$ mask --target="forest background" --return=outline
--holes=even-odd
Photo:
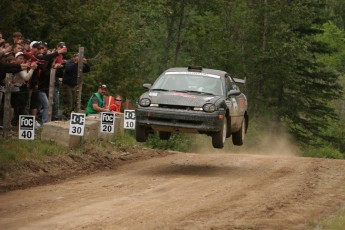
[[[261,141],[262,136],[269,134],[270,138],[288,135],[291,140],[298,145],[305,155],[315,155],[323,157],[345,158],[345,103],[343,95],[345,63],[345,2],[341,0],[159,0],[75,0],[57,1],[21,0],[17,1],[2,0],[0,4],[0,30],[5,38],[10,38],[13,32],[20,31],[25,38],[48,42],[51,49],[60,41],[65,41],[69,52],[65,57],[69,58],[81,47],[85,47],[85,55],[93,68],[83,79],[82,109],[86,104],[89,97],[96,89],[98,81],[109,85],[111,95],[120,94],[134,102],[144,90],[141,85],[145,82],[153,82],[161,72],[170,67],[194,65],[223,70],[239,78],[246,78],[247,82],[242,88],[248,98],[250,122],[249,132],[252,138],[246,141],[253,145]]]

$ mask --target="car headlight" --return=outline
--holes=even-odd
[[[213,104],[207,103],[209,104],[205,104],[203,107],[203,110],[206,112],[214,112],[216,110],[216,106]]]
[[[146,107],[150,106],[151,102],[151,100],[147,98],[142,98],[142,100],[141,98],[139,102],[140,106]]]

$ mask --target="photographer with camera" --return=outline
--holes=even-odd
[[[75,110],[77,96],[78,76],[78,69],[79,53],[75,53],[72,58],[72,59],[67,61],[65,68],[63,79],[64,103],[65,109],[64,114],[66,117],[70,117],[70,113],[77,110]],[[86,58],[84,58],[83,61],[83,66],[82,70],[84,74],[85,73],[90,72],[90,66],[88,63]]]
[[[50,72],[53,63],[56,57],[60,56],[62,54],[68,52],[66,47],[59,46],[56,51],[50,54],[43,55],[43,47],[41,42],[34,41],[30,45],[32,50],[28,53],[31,57],[31,61],[35,61],[38,63],[38,67],[34,73],[33,77],[31,79],[30,86],[33,91],[30,105],[33,115],[37,115],[38,108],[42,108],[41,121],[42,123],[46,123],[48,120],[48,101],[50,78]]]

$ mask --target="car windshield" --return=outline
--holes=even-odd
[[[197,93],[217,95],[223,95],[223,91],[222,84],[220,77],[216,75],[195,73],[187,72],[168,72],[158,78],[151,88],[151,90],[159,90],[180,91],[192,93]]]

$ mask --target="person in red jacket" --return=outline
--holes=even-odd
[[[121,113],[122,111],[122,97],[120,95],[116,95],[115,99],[112,100],[112,98],[115,98],[111,96],[107,96],[106,101],[107,104],[110,110],[115,112],[116,113]]]

